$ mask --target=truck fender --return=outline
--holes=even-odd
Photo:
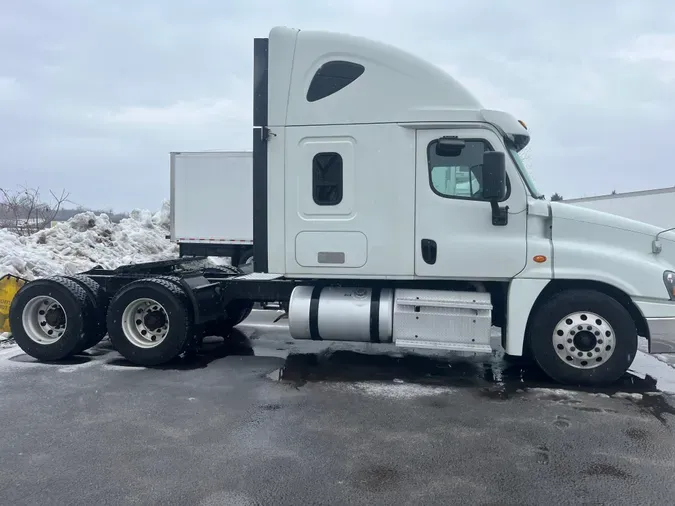
[[[507,298],[507,308],[506,329],[504,343],[505,352],[510,355],[517,356],[521,356],[523,352],[523,348],[528,320],[532,309],[537,299],[546,286],[549,284],[550,280],[546,279],[537,279],[517,278],[512,280],[509,286]]]

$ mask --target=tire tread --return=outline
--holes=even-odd
[[[614,298],[602,292],[586,289],[572,289],[557,293],[539,307],[533,317],[529,327],[526,342],[537,364],[551,378],[562,383],[580,385],[604,385],[613,383],[621,377],[629,367],[637,352],[637,331],[633,320],[626,308]],[[573,310],[595,312],[612,324],[616,339],[615,350],[608,361],[592,369],[577,369],[569,366],[559,359],[551,342],[551,334],[557,321],[552,325],[552,315],[560,311],[561,307],[576,308]],[[604,311],[595,310],[591,305],[604,306]],[[589,307],[579,307],[581,303],[588,303]],[[543,335],[534,335],[539,331]]]
[[[47,361],[59,361],[81,352],[88,332],[87,321],[91,319],[94,308],[85,290],[77,282],[62,276],[50,276],[52,277],[41,278],[25,284],[14,297],[10,306],[10,323],[13,327],[17,327],[21,330],[13,330],[13,336],[15,341],[24,352],[38,360]],[[22,328],[21,315],[23,308],[18,306],[23,302],[23,294],[37,286],[51,283],[57,284],[68,293],[79,310],[77,315],[65,314],[69,321],[77,317],[82,318],[82,323],[80,336],[74,339],[68,336],[62,337],[60,341],[59,352],[55,351],[54,345],[40,345],[31,340]],[[63,348],[63,343],[69,340],[73,341],[69,345]],[[66,333],[69,327],[66,326]],[[30,300],[37,295],[33,295]]]
[[[93,329],[89,331],[88,335],[85,340],[84,347],[81,351],[91,348],[103,340],[107,332],[105,317],[107,310],[108,301],[106,292],[100,284],[86,275],[75,274],[62,277],[70,279],[81,285],[90,296],[94,309],[95,316],[91,318],[95,320]]]
[[[183,321],[179,323],[182,332],[188,335],[181,345],[178,351],[173,357],[169,357],[167,361],[191,351],[197,346],[197,340],[194,331],[189,301],[187,295],[182,288],[177,283],[179,277],[169,276],[156,276],[158,277],[145,278],[134,281],[124,286],[112,299],[108,309],[108,319],[111,319],[111,311],[117,311],[117,301],[129,291],[135,288],[151,285],[156,285],[161,287],[176,299],[177,303],[185,308]],[[127,359],[141,365],[146,365],[136,357],[125,356]],[[111,341],[117,340],[117,337],[111,337]],[[153,363],[149,365],[159,365],[159,363]],[[172,326],[177,324],[172,321]],[[114,346],[121,352],[119,347]],[[121,338],[126,340],[126,336]]]

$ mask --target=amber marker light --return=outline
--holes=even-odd
[[[542,255],[537,255],[533,257],[534,262],[538,263],[542,263],[546,262],[547,258],[546,256]]]

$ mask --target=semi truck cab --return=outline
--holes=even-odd
[[[661,230],[656,227],[593,211],[544,200],[518,153],[531,141],[526,125],[506,112],[485,109],[469,90],[434,66],[393,47],[354,36],[277,27],[266,38],[255,40],[254,151],[254,195],[268,207],[253,214],[256,270],[298,279],[368,280],[370,284],[427,288],[463,292],[463,286],[491,295],[492,323],[502,326],[504,349],[511,355],[530,353],[544,340],[564,369],[575,369],[569,377],[597,376],[617,346],[625,353],[624,369],[635,355],[635,345],[623,348],[614,334],[626,332],[648,337],[651,352],[672,351],[675,337],[675,305],[668,275],[674,269],[675,253],[672,233],[660,236],[666,246],[659,255],[652,252],[652,243]],[[423,341],[421,331],[397,340],[399,345],[478,350],[489,347],[485,338],[457,342]],[[309,324],[309,309],[294,309],[305,305],[298,292],[290,307],[291,328]],[[612,330],[596,303],[624,315]],[[558,316],[556,322],[540,322],[542,310]],[[589,301],[585,310],[574,301]]]
[[[518,155],[531,139],[525,123],[505,112],[485,109],[469,90],[437,67],[389,45],[343,34],[275,27],[266,38],[254,39],[252,171],[254,272],[245,274],[235,268],[214,268],[185,259],[121,267],[112,271],[98,268],[78,275],[35,281],[22,286],[11,304],[10,321],[17,343],[35,358],[56,360],[84,350],[107,332],[117,351],[139,365],[156,365],[196,347],[203,335],[226,335],[249,314],[253,303],[281,301],[288,313],[290,335],[296,339],[365,341],[402,347],[483,353],[492,351],[492,328],[500,327],[504,351],[513,356],[528,355],[552,378],[563,383],[596,385],[614,382],[628,370],[636,355],[639,335],[648,339],[650,353],[675,353],[675,234],[657,227],[597,211],[544,200]]]

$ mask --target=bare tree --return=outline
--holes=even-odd
[[[563,196],[557,193],[554,193],[551,197],[550,201],[561,201],[563,200]]]
[[[0,187],[0,225],[4,226],[21,235],[29,235],[49,227],[59,212],[63,204],[68,202],[69,193],[64,190],[57,194],[50,190],[49,193],[51,198],[45,201],[42,197],[39,188],[30,188],[22,186],[16,191],[11,191]]]

